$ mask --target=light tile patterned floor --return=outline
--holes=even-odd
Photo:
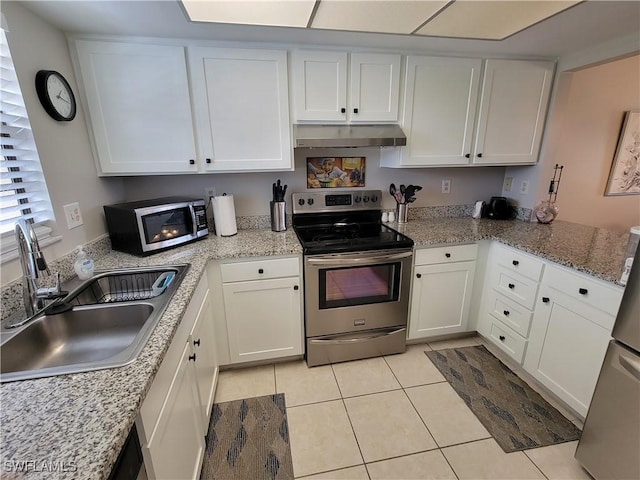
[[[574,442],[505,454],[425,355],[424,350],[448,348],[481,344],[479,336],[410,346],[404,354],[310,368],[302,361],[227,371],[220,373],[215,402],[219,402],[280,392],[285,392],[295,478],[372,480],[387,479],[566,479],[591,479],[572,457],[578,442]]]

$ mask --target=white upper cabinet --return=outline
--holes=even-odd
[[[180,46],[152,45],[87,40],[75,40],[78,58],[77,64],[86,99],[87,113],[100,175],[120,175],[186,173],[197,172],[195,144],[184,48]]]
[[[293,168],[288,96],[287,55],[285,51],[268,50],[201,47],[189,47],[188,51],[199,158],[205,171],[258,171],[289,170]]]
[[[554,67],[552,62],[507,60],[486,60],[485,69],[474,150],[473,163],[486,165],[497,164],[532,164],[537,162],[550,93]]]
[[[474,59],[408,56],[407,61],[406,92],[404,105],[403,126],[407,139],[407,145],[402,153],[402,163],[406,165],[464,165],[469,164],[482,60]]]
[[[399,89],[400,75],[400,55],[386,54],[375,54],[353,53],[351,57],[351,70],[349,108],[349,121],[354,122],[374,122],[378,121],[397,122],[398,118]]]
[[[407,136],[407,147],[381,150],[381,167],[416,167],[535,164],[537,161],[549,99],[554,66],[553,62],[509,60],[486,60],[483,81],[480,77],[482,61],[478,59],[408,56],[407,61],[405,93],[402,126]]]
[[[292,69],[293,97],[295,112],[295,120],[340,121],[346,121],[347,59],[347,53],[341,52],[307,51],[294,51],[292,55]]]
[[[398,116],[400,66],[401,55],[385,54],[352,53],[349,64],[347,52],[305,51],[294,51],[292,55],[292,71],[294,114],[296,121],[381,122],[397,122]],[[347,71],[349,66],[349,81]]]

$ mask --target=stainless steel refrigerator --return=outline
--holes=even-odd
[[[586,419],[582,435],[575,456],[585,469],[596,479],[640,479],[640,249],[638,247],[612,334],[614,338],[609,345]]]

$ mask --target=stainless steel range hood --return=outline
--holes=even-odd
[[[294,124],[294,131],[295,140],[294,148],[333,148],[356,147],[401,146],[406,146],[406,136],[399,126],[395,124],[365,125],[318,125]]]

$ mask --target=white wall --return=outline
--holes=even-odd
[[[418,207],[469,204],[479,200],[488,201],[491,196],[500,194],[505,168],[500,167],[397,169],[379,168],[379,150],[375,148],[354,148],[350,149],[295,149],[295,172],[226,174],[141,177],[124,178],[125,191],[127,200],[133,200],[174,195],[188,195],[205,198],[205,188],[215,186],[218,196],[224,192],[234,195],[236,214],[240,216],[257,215],[268,215],[272,183],[279,179],[288,186],[286,201],[290,202],[289,193],[306,191],[306,157],[345,156],[363,156],[367,157],[365,184],[367,189],[378,189],[388,192],[389,183],[421,185],[424,189],[417,194],[417,200],[413,205]],[[451,194],[441,194],[441,182],[445,178],[452,180]],[[392,208],[396,205],[390,195],[383,195],[383,208]],[[292,206],[288,205],[288,212]]]
[[[34,83],[36,72],[41,69],[57,70],[66,77],[77,96],[78,89],[73,70],[65,35],[16,2],[2,2],[1,8],[9,28],[8,40],[42,165],[57,222],[57,233],[62,236],[62,240],[44,249],[46,258],[52,260],[72,251],[76,245],[86,243],[106,233],[102,205],[122,201],[124,194],[123,181],[117,178],[98,179],[83,112],[79,103],[76,118],[71,122],[57,122],[50,118],[39,103]],[[62,205],[79,201],[84,222],[82,226],[71,230],[67,229]],[[21,275],[19,263],[15,260],[2,264],[1,283],[5,284]]]
[[[640,225],[640,196],[603,196],[615,151],[625,111],[640,109],[640,55],[629,57],[574,72],[563,72],[558,80],[558,99],[554,105],[543,162],[539,171],[540,180],[537,187],[537,200],[545,199],[553,167],[557,163],[565,166],[557,200],[560,211],[558,219],[607,228],[625,229],[634,225]]]

